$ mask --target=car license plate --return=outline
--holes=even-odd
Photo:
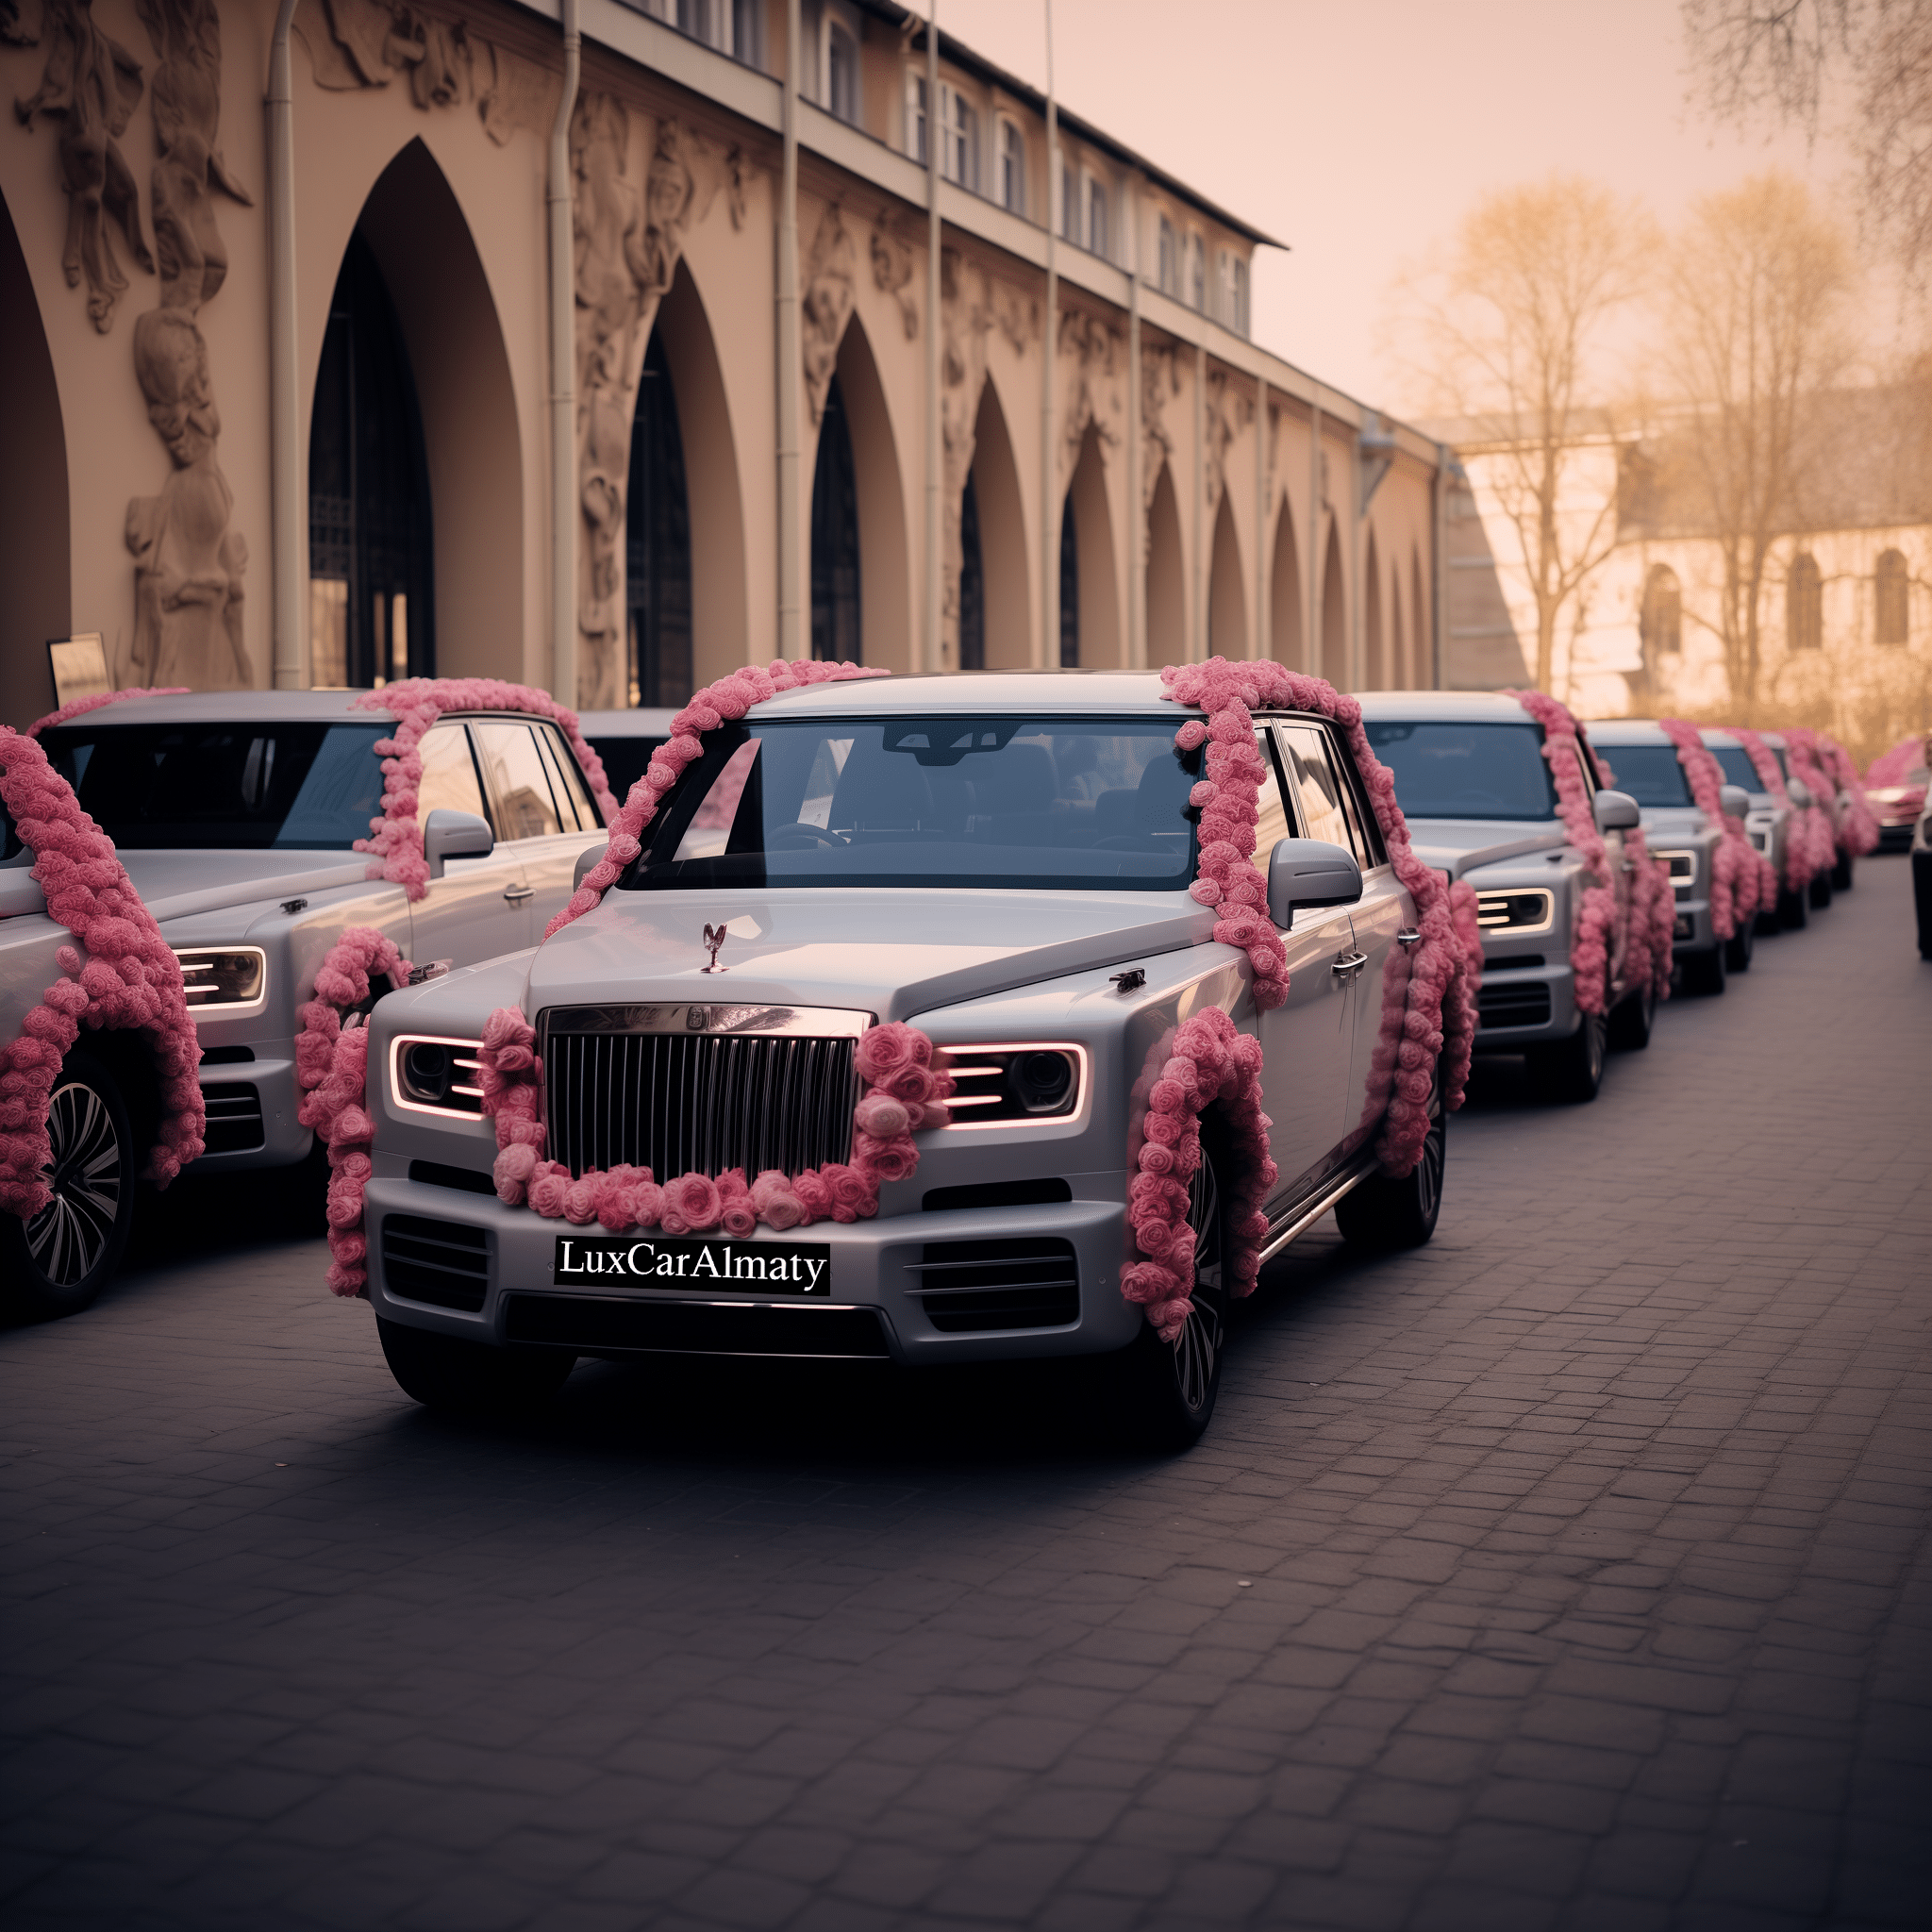
[[[651,1236],[634,1238],[576,1235],[556,1238],[554,1286],[610,1285],[667,1290],[712,1290],[734,1293],[829,1297],[830,1244],[728,1239],[673,1239]]]

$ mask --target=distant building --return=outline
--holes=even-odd
[[[921,20],[892,5],[805,0],[794,47],[784,0],[582,0],[582,79],[565,127],[570,338],[559,382],[552,369],[548,165],[566,63],[555,0],[298,0],[287,109],[262,110],[274,66],[275,0],[0,0],[0,71],[21,108],[0,125],[0,715],[19,723],[51,704],[44,641],[99,630],[120,683],[364,685],[419,673],[494,675],[558,688],[586,705],[670,703],[743,661],[813,651],[901,669],[1166,664],[1209,654],[1269,655],[1348,685],[1432,685],[1458,655],[1442,624],[1443,543],[1445,453],[1250,341],[1251,262],[1268,238],[1073,115],[1050,138],[1042,97],[944,37],[934,86]],[[291,125],[288,202],[272,179],[267,126],[283,110]],[[929,199],[943,225],[936,314],[928,287]],[[551,458],[557,395],[567,474]]]

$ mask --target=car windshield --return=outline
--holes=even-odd
[[[1557,818],[1557,801],[1548,765],[1542,755],[1541,727],[1531,723],[1438,723],[1365,721],[1365,730],[1376,756],[1393,773],[1399,804],[1407,819],[1548,820]]]
[[[1192,877],[1195,834],[1189,792],[1201,773],[1201,753],[1176,751],[1174,724],[1163,720],[901,716],[876,720],[760,720],[710,732],[623,884],[629,891],[758,886],[907,887],[1175,891]]]
[[[1674,745],[1599,744],[1595,748],[1601,764],[1607,764],[1613,775],[1607,782],[1635,799],[1641,807],[1690,807],[1694,802]]]
[[[392,724],[247,723],[106,724],[90,719],[46,733],[42,742],[84,808],[121,848],[348,850],[355,839],[368,837],[372,819],[381,809],[383,774],[375,743],[394,728]]]
[[[1709,747],[1717,760],[1724,782],[1736,785],[1753,793],[1762,793],[1766,789],[1748,754],[1741,745]]]

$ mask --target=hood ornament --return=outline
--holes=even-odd
[[[709,952],[709,963],[701,970],[705,974],[721,974],[730,970],[717,964],[717,955],[727,938],[728,926],[723,924],[714,926],[708,923],[703,927],[704,938],[703,942]]]

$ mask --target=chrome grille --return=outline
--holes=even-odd
[[[575,1030],[559,1015],[546,1027],[544,1048],[549,1158],[566,1163],[574,1174],[625,1163],[648,1167],[661,1182],[691,1171],[714,1176],[735,1166],[750,1176],[771,1167],[790,1174],[850,1158],[853,1108],[860,1091],[854,1067],[856,1038],[758,1032]]]

